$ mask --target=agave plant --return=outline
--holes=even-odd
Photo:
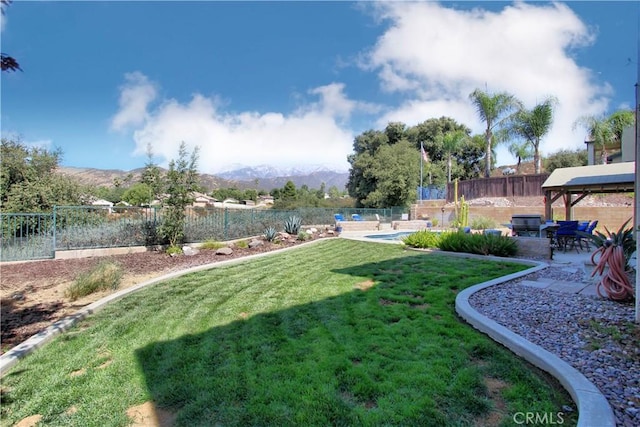
[[[631,220],[630,218],[615,232],[611,232],[605,227],[606,234],[596,231],[594,235],[578,232],[582,236],[590,238],[597,247],[596,251],[592,254],[591,261],[597,266],[592,274],[593,277],[597,273],[603,276],[601,280],[596,287],[598,294],[603,297],[601,290],[602,288],[609,298],[616,300],[625,300],[634,297],[634,291],[628,274],[632,269],[629,264],[630,259],[635,250],[636,245],[633,234],[633,228],[625,228]],[[610,267],[605,275],[605,267]]]
[[[273,227],[269,227],[267,228],[266,228],[263,234],[264,237],[266,241],[271,242],[272,242],[276,239],[277,235],[277,230]]]
[[[287,218],[284,223],[284,231],[289,234],[292,235],[298,235],[299,231],[300,231],[301,223],[302,222],[300,217],[294,215]]]

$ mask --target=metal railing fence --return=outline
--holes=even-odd
[[[8,261],[53,258],[56,250],[90,249],[135,246],[151,246],[163,243],[159,234],[163,219],[163,210],[159,208],[84,206],[55,206],[52,213],[0,213],[0,261]],[[289,210],[210,208],[188,208],[185,213],[185,241],[189,243],[202,242],[207,240],[224,241],[245,238],[262,234],[267,228],[272,227],[279,231],[283,230],[285,220],[291,216],[299,216],[304,226],[329,226],[335,223],[334,214],[341,213],[347,220],[353,214],[359,214],[364,220],[377,220],[386,223],[400,219],[406,208],[373,209],[369,208],[301,208]]]

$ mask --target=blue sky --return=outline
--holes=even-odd
[[[347,155],[351,153],[353,138],[367,129],[383,129],[389,121],[401,121],[411,126],[433,117],[450,116],[479,133],[484,129],[467,97],[474,88],[515,93],[529,108],[549,94],[559,99],[553,130],[542,144],[543,154],[583,147],[585,131],[572,125],[579,116],[605,114],[635,105],[634,87],[638,74],[639,2],[440,2],[117,2],[16,2],[9,7],[2,19],[2,51],[18,58],[24,72],[2,73],[2,136],[20,136],[25,143],[63,149],[63,165],[128,170],[144,166],[146,147],[150,143],[160,165],[175,157],[181,141],[200,148],[200,172],[215,173],[236,167],[268,164],[279,167],[348,169]],[[512,162],[505,148],[498,149],[498,164]]]

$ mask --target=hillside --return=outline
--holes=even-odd
[[[334,185],[341,190],[345,188],[349,173],[341,173],[330,171],[319,171],[303,175],[274,177],[270,178],[253,178],[245,180],[226,179],[212,174],[200,174],[200,182],[209,192],[219,188],[255,189],[269,191],[275,188],[282,188],[290,179],[298,188],[305,184],[311,189],[319,189],[324,181],[327,189]],[[129,171],[99,169],[95,168],[59,167],[57,173],[74,178],[85,184],[109,187],[113,185],[115,179],[123,181],[130,175],[133,182],[137,182],[143,170],[142,168]]]

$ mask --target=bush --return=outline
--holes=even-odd
[[[311,235],[304,231],[302,231],[298,233],[297,238],[298,240],[303,241],[309,240],[311,237]]]
[[[476,234],[470,234],[459,232],[453,233],[445,233],[441,236],[438,246],[441,250],[455,252],[460,252],[484,255],[491,255],[505,257],[515,256],[517,252],[517,246],[516,241],[507,236]]]
[[[245,240],[240,240],[235,243],[235,246],[238,248],[248,248],[248,242]]]
[[[74,301],[81,297],[91,294],[97,291],[110,289],[115,290],[119,285],[123,273],[121,267],[116,263],[109,261],[103,261],[88,272],[79,274],[76,278],[73,284],[68,287],[65,292],[65,296]]]
[[[177,246],[173,245],[175,246],[170,246],[166,249],[166,253],[169,255],[178,255],[183,253],[182,249],[178,246]]]
[[[479,217],[472,218],[470,225],[472,229],[479,230],[492,229],[497,227],[497,224],[495,220],[491,218],[481,216]]]
[[[226,245],[220,242],[214,240],[208,239],[200,245],[200,248],[206,250],[216,250],[220,248],[225,247]]]
[[[440,233],[433,232],[426,230],[422,230],[402,238],[402,240],[405,245],[417,248],[434,248],[438,247],[438,243],[440,239]]]

